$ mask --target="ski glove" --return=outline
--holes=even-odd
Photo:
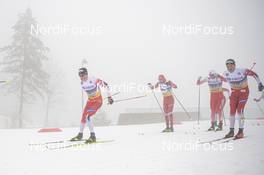
[[[262,91],[264,88],[263,84],[261,83],[259,83],[258,88],[259,91]]]
[[[111,96],[109,97],[108,98],[108,102],[109,104],[113,104],[114,102],[114,101]]]
[[[254,99],[255,102],[258,102],[261,101],[255,98]]]
[[[150,83],[147,84],[150,89],[154,89],[153,85]]]
[[[200,83],[202,78],[200,75],[197,80],[197,83],[195,84],[200,85],[202,84]]]

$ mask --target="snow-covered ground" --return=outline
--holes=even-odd
[[[208,125],[209,121],[204,121],[198,126],[196,122],[185,122],[180,125],[175,125],[175,133],[160,133],[164,126],[163,124],[134,125],[135,126],[120,126],[100,127],[96,128],[98,140],[116,140],[113,142],[89,145],[84,147],[71,148],[58,150],[47,150],[45,147],[29,146],[29,143],[35,143],[68,139],[77,134],[78,128],[65,128],[61,133],[38,133],[36,129],[28,129],[16,130],[12,129],[0,130],[1,139],[0,160],[0,173],[6,175],[49,175],[53,174],[70,175],[104,175],[108,174],[121,175],[127,174],[136,175],[173,175],[177,174],[192,175],[224,175],[222,174],[234,175],[263,174],[264,170],[264,120],[248,120],[246,123],[246,138],[228,143],[202,144],[197,144],[197,142],[204,141],[216,138],[221,138],[228,130],[227,126],[222,132],[207,132]]]

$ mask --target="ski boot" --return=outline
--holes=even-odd
[[[174,128],[172,127],[168,129],[170,129],[170,132],[174,132]]]
[[[83,133],[78,133],[78,135],[69,140],[72,141],[78,141],[82,140],[83,136]]]
[[[222,131],[223,127],[223,122],[219,122],[218,126],[217,127],[216,131]]]
[[[240,139],[244,137],[243,128],[239,128],[239,130],[237,134],[235,135],[235,139]]]
[[[210,131],[215,131],[216,122],[211,122],[211,127],[207,130]]]
[[[229,138],[234,137],[234,128],[230,128],[230,130],[228,134],[226,134],[224,138]]]
[[[162,129],[162,133],[169,132],[171,132],[171,129],[168,127],[166,127],[163,131]]]
[[[92,132],[90,135],[89,140],[88,138],[85,142],[85,144],[89,144],[97,142],[96,141],[95,133]]]

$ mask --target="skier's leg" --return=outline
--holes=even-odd
[[[166,98],[162,99],[164,100],[163,103],[163,109],[165,117],[165,121],[166,127],[162,132],[169,132],[169,126],[170,128],[169,121],[169,113],[167,99]]]
[[[72,138],[71,141],[77,141],[82,139],[83,137],[83,133],[85,126],[86,122],[86,118],[88,114],[88,110],[91,105],[90,101],[87,101],[87,102],[83,111],[81,120],[80,125],[80,129],[78,135]]]
[[[85,123],[82,123],[81,121],[80,126],[80,132],[78,133],[83,133],[85,127]]]
[[[170,120],[169,113],[165,113],[165,121],[166,127],[163,131],[162,129],[162,132],[169,132],[170,130]]]
[[[211,114],[210,119],[211,117],[211,123],[214,122],[214,115],[213,102],[213,96],[211,93],[210,102],[210,106]]]
[[[215,125],[216,111],[216,101],[215,96],[212,92],[211,94],[210,102],[211,116],[211,125],[209,129],[208,130],[208,131],[212,131],[215,130]]]
[[[171,130],[173,131],[174,129],[174,125],[173,127],[174,123],[173,115],[172,111],[169,115],[170,125]]]
[[[169,101],[168,109],[169,119],[170,127],[171,131],[174,131],[174,126],[173,128],[174,123],[173,119],[173,115],[174,101],[173,97],[171,96],[172,97],[168,97],[170,98]]]
[[[238,118],[239,124],[239,128],[244,128],[244,109],[248,99],[249,93],[248,89],[244,89],[240,91],[239,103],[237,108]]]
[[[86,124],[86,119],[90,111],[91,112],[91,110],[90,110],[92,105],[91,101],[87,101],[87,102],[83,111],[81,121],[81,125],[80,130],[82,130],[82,132],[85,126],[82,126]]]
[[[88,116],[90,117],[87,117],[87,125],[89,129],[90,133],[94,133],[94,126],[93,122],[92,117]]]
[[[248,99],[249,94],[249,90],[248,89],[244,89],[240,91],[239,103],[238,106],[237,110],[239,126],[239,130],[236,136],[236,138],[243,138],[244,136],[243,132],[244,128],[245,119],[244,114],[244,109]]]
[[[217,116],[218,114],[219,120],[217,131],[221,131],[223,128],[223,119],[224,113],[223,111],[225,103],[225,97],[221,95],[220,94],[219,101],[220,104],[219,105]]]
[[[93,102],[90,108],[91,109],[88,115],[87,120],[87,124],[90,132],[90,136],[88,140],[86,140],[86,143],[91,143],[96,142],[96,138],[94,128],[93,119],[92,119],[93,117],[102,105],[102,99],[100,98],[96,100],[91,101]]]
[[[87,124],[89,128],[90,132],[94,132],[94,128],[92,120],[92,116],[94,116],[98,110],[99,110],[102,105],[102,100],[103,99],[99,98],[98,99],[90,101],[92,103],[89,105],[89,109],[87,109]]]
[[[85,143],[91,143],[96,142],[96,138],[94,130],[94,125],[92,119],[91,115],[90,117],[89,115],[87,118],[87,124],[90,132],[90,136],[89,139],[87,139]]]
[[[232,94],[230,98],[230,128],[234,128],[235,126],[235,116],[236,114],[239,101],[238,97],[238,93],[236,92],[232,92]]]
[[[167,114],[165,114],[166,126],[166,128],[169,128],[169,115]]]
[[[232,92],[230,99],[230,129],[229,133],[225,135],[225,138],[229,138],[234,136],[234,132],[235,122],[236,118],[235,117],[238,104],[237,92]]]
[[[80,133],[83,133],[85,127],[87,116],[92,115],[90,114],[94,112],[94,110],[92,108],[93,105],[91,101],[87,101],[86,105],[83,111],[81,122],[80,127]]]
[[[219,111],[219,121],[222,122],[223,122],[224,111],[224,107],[226,103],[226,99],[223,95],[221,98],[221,99]]]
[[[166,128],[169,128],[169,115],[168,112],[169,114],[168,106],[168,102],[166,98],[164,98],[163,110],[164,112],[165,118]]]

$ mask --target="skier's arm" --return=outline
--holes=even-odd
[[[259,76],[253,71],[248,69],[247,68],[245,73],[247,76],[251,76],[254,77],[258,84],[258,88],[260,92],[261,91],[264,89],[264,87],[262,83],[259,78]]]
[[[226,82],[227,82],[226,78],[225,78],[222,76],[218,74],[218,78],[219,77],[221,81]]]
[[[153,90],[153,89],[158,88],[159,84],[160,83],[156,83],[154,86],[150,83],[147,84],[149,88]]]
[[[202,81],[202,77],[200,75],[200,78],[199,76],[196,84],[199,85],[200,85],[208,81],[205,77]]]
[[[108,84],[109,83],[107,83],[104,81],[100,79],[97,79],[96,82],[97,83],[101,86],[105,88],[106,89],[107,97],[108,95],[108,100],[109,104],[113,104],[114,101],[113,100],[111,96],[110,89],[110,88]]]
[[[176,89],[177,87],[177,85],[171,81],[169,81],[169,83],[171,86],[171,87]]]
[[[154,87],[155,89],[159,87],[159,83],[156,83]]]

